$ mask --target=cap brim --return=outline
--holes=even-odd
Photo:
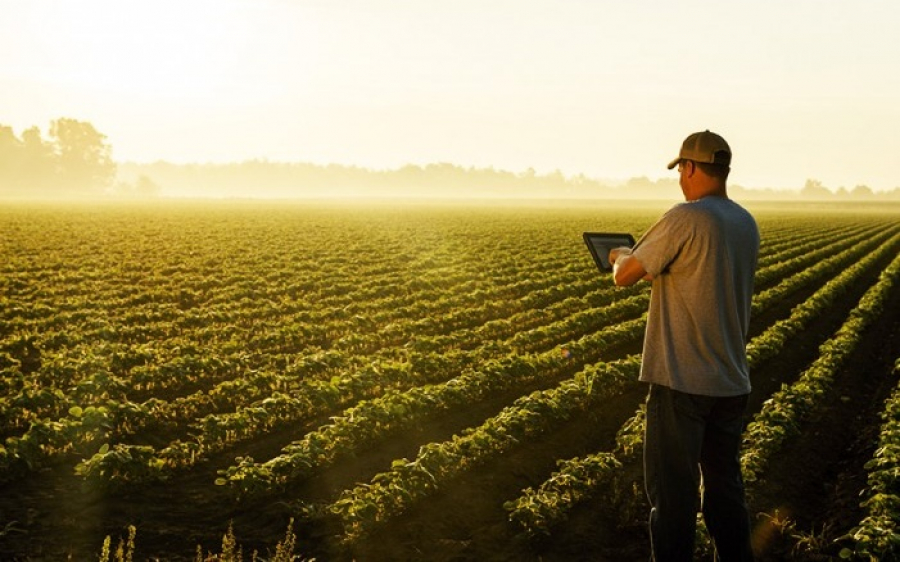
[[[680,156],[669,163],[667,167],[670,170],[674,168],[679,164],[682,159]]]

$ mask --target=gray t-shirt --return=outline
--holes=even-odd
[[[735,396],[749,393],[751,389],[746,354],[752,293],[760,240],[756,222],[744,208],[728,198],[709,196],[693,202],[680,203],[671,209],[640,238],[632,252],[647,272],[653,276],[650,306],[644,343],[640,380],[667,386],[682,392],[712,396]]]

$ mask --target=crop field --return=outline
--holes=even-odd
[[[0,547],[4,560],[96,560],[120,543],[139,560],[239,559],[278,559],[357,560],[642,560],[649,556],[640,462],[645,386],[636,382],[650,285],[617,288],[596,270],[580,237],[585,230],[626,231],[639,236],[669,205],[659,203],[637,208],[623,202],[434,204],[217,201],[134,204],[4,202],[0,209]],[[753,384],[742,455],[757,549],[761,560],[887,559],[900,551],[900,205],[776,204],[750,204],[763,234],[748,348]],[[701,526],[697,559],[711,555]]]

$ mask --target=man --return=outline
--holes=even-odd
[[[678,157],[667,168],[678,167],[681,188],[686,201],[673,207],[630,248],[617,248],[610,252],[615,285],[627,287],[643,279],[651,281],[651,298],[644,343],[640,380],[649,383],[644,452],[645,487],[651,507],[649,521],[653,558],[660,561],[693,559],[698,493],[702,481],[702,512],[720,560],[752,560],[749,517],[745,501],[739,458],[744,410],[751,390],[746,355],[751,299],[759,245],[759,232],[754,219],[744,208],[728,198],[726,185],[731,163],[731,149],[722,137],[707,130],[686,137]]]

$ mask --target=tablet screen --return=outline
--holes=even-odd
[[[627,233],[613,233],[585,232],[583,235],[584,240],[598,268],[603,272],[608,272],[612,270],[612,266],[608,259],[609,253],[613,248],[622,247],[633,247],[635,243],[633,236]]]

